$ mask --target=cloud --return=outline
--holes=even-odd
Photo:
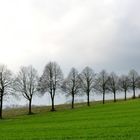
[[[71,67],[75,67],[80,70],[87,65],[91,66],[96,72],[102,69],[106,69],[109,71],[125,72],[132,68],[139,70],[140,68],[138,62],[140,54],[139,39],[140,33],[139,0],[100,0],[101,1],[95,0],[71,0],[67,1],[63,0],[24,0],[26,1],[17,0],[12,1],[9,0],[0,1],[0,39],[1,37],[0,46],[0,62],[5,63],[15,72],[22,65],[26,65],[33,64],[38,70],[41,73],[46,63],[51,60],[56,61],[62,66],[64,73],[68,73]]]

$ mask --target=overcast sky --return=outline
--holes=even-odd
[[[87,65],[91,66],[96,72],[106,68],[107,71],[126,72],[133,68],[140,72],[140,8],[140,0],[11,0],[0,0],[0,63],[6,64],[14,72],[18,70],[21,65],[29,65],[31,64],[41,73],[45,65],[50,61],[57,61],[61,66],[64,72],[67,73],[71,67],[75,67],[79,70],[83,69]]]

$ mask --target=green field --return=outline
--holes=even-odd
[[[93,103],[89,108],[84,104],[77,104],[75,109],[72,111],[68,105],[57,106],[57,112],[49,112],[47,107],[37,107],[33,109],[36,113],[33,115],[26,115],[25,109],[21,109],[7,110],[4,111],[4,119],[0,121],[0,140],[44,140],[48,139],[61,140],[80,140],[78,139],[86,140],[90,139],[93,140],[97,139],[98,140],[128,140],[128,139],[135,140],[140,140],[140,99],[135,99],[137,100],[120,101],[116,103],[109,102],[104,105],[100,103]]]

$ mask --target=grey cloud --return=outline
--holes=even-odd
[[[40,74],[45,64],[49,61],[58,61],[62,67],[63,71],[68,74],[69,69],[74,66],[80,70],[88,65],[92,67],[97,71],[102,69],[106,69],[109,71],[125,72],[129,69],[134,68],[139,71],[140,69],[139,63],[140,53],[140,29],[139,0],[99,0],[101,1],[95,0],[71,0],[67,1],[63,0],[32,0],[23,2],[15,0],[13,5],[14,9],[11,13],[14,18],[11,25],[3,24],[8,22],[8,18],[11,22],[11,17],[9,18],[8,11],[5,16],[7,19],[5,20],[1,14],[0,16],[4,21],[1,25],[5,25],[5,30],[3,29],[0,36],[4,38],[0,45],[0,47],[4,45],[7,49],[14,48],[10,50],[17,50],[18,55],[10,56],[8,53],[9,59],[4,61],[5,55],[0,56],[0,59],[3,60],[3,63],[7,63],[13,69],[19,65],[25,65],[32,64],[39,70]],[[27,9],[26,13],[23,9]],[[5,42],[8,38],[9,42]],[[7,53],[5,48],[4,53]],[[16,63],[15,60],[19,60]],[[7,36],[5,33],[6,30]]]

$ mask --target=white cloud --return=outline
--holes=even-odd
[[[62,66],[64,71],[67,72],[73,65],[80,69],[87,65],[89,65],[98,69],[103,67],[109,69],[116,69],[116,67],[121,67],[124,63],[128,69],[127,58],[119,63],[114,56],[118,56],[121,58],[130,56],[130,54],[123,55],[126,50],[131,53],[135,51],[129,47],[127,43],[129,39],[129,44],[138,44],[139,36],[140,31],[137,33],[133,30],[139,31],[139,0],[123,0],[125,1],[117,0],[87,0],[71,0],[67,1],[63,0],[23,0],[13,0],[15,1],[6,0],[4,1],[0,0],[0,52],[0,63],[4,63],[8,65],[12,70],[16,71],[20,65],[25,65],[32,64],[41,72],[44,66],[48,61],[53,60],[58,61]],[[113,60],[117,63],[115,68]],[[133,36],[129,34],[132,32]],[[122,69],[125,70],[124,66]],[[132,37],[135,36],[135,39]]]

